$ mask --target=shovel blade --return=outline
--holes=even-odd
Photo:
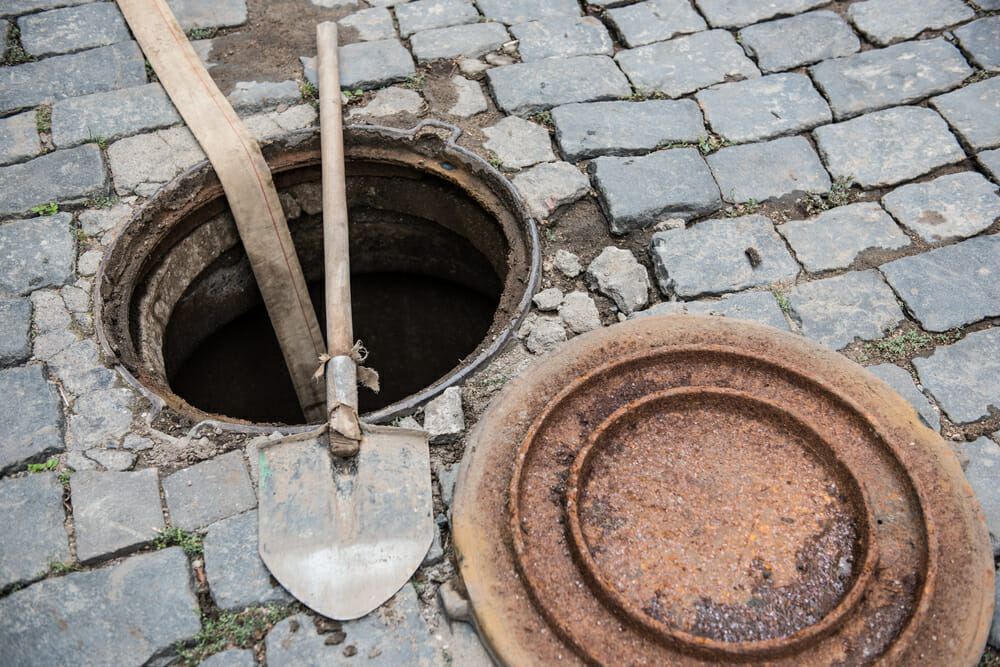
[[[365,425],[359,454],[350,460],[333,459],[324,439],[282,440],[260,449],[259,553],[275,578],[295,597],[319,614],[341,621],[363,617],[394,595],[410,578],[425,557],[433,538],[432,504],[427,436],[423,431]]]

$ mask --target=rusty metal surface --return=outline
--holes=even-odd
[[[460,471],[454,511],[455,547],[481,632],[501,661],[515,665],[562,661],[573,664],[975,664],[985,644],[993,607],[993,560],[984,518],[955,458],[938,435],[923,427],[911,406],[857,364],[802,338],[743,321],[682,316],[640,319],[579,337],[507,388],[476,427]]]

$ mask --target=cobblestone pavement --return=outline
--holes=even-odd
[[[1000,433],[1000,194],[1000,4],[995,0],[642,0],[312,0],[344,27],[342,82],[350,94],[347,121],[411,125],[422,116],[468,124],[467,145],[507,173],[543,225],[544,287],[511,355],[547,354],[573,335],[629,317],[680,312],[746,318],[798,332],[870,366],[954,446],[982,503],[1000,554]],[[0,0],[0,32],[6,35],[0,78],[0,664],[165,664],[180,658],[212,665],[297,664],[489,664],[471,627],[455,619],[462,608],[447,580],[453,576],[447,520],[457,465],[435,463],[440,535],[419,574],[379,613],[342,625],[312,618],[270,579],[256,552],[256,449],[267,437],[203,429],[178,437],[155,428],[156,407],[106,363],[95,333],[92,294],[95,273],[105,250],[137,207],[167,181],[205,157],[145,63],[114,3],[88,0]],[[315,81],[314,53],[302,53],[298,80],[238,83],[229,97],[259,138],[317,124],[317,113],[302,93],[304,80]],[[183,25],[209,36],[220,26],[238,32],[249,16],[243,0],[171,0]],[[428,428],[454,452],[471,421],[468,386],[426,409]],[[198,449],[190,467],[148,465],[144,453],[170,447]],[[575,245],[570,219],[598,222],[605,242]],[[226,623],[251,629],[241,644],[211,641]],[[195,44],[207,62],[226,62],[204,38]],[[444,83],[434,89],[420,85],[426,75]]]

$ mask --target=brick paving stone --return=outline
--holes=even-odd
[[[602,23],[593,17],[554,17],[520,24],[510,28],[511,35],[520,42],[518,48],[523,62],[527,62],[552,57],[567,57],[598,54],[612,55],[614,51],[611,37]]]
[[[738,35],[741,43],[748,54],[756,59],[758,65],[763,72],[772,72],[786,70],[833,58],[848,56],[860,50],[860,41],[848,24],[835,13],[827,10],[820,10],[784,19],[749,26],[739,31]]]
[[[245,0],[167,0],[168,4],[184,31],[201,28],[219,28],[239,26],[247,22],[247,8]]]
[[[823,62],[809,68],[813,79],[827,98],[836,119],[841,120],[863,113],[920,100],[927,96],[947,91],[959,86],[973,72],[957,48],[942,38],[928,40],[909,42]]]
[[[1000,197],[997,193],[997,186],[977,172],[962,172],[943,176],[929,182],[909,184],[896,189],[884,196],[881,202],[898,222],[915,233],[929,243],[937,243],[969,237],[989,228],[1000,215]]]
[[[954,33],[963,49],[970,54],[971,62],[976,66],[992,72],[1000,71],[1000,16],[990,16],[970,23],[955,30]]]
[[[659,146],[675,143],[693,143],[706,134],[701,112],[694,100],[649,100],[640,102],[616,101],[566,105],[552,109],[552,118],[556,129],[555,136],[561,152],[568,161],[577,161],[602,155],[624,156],[650,152]]]
[[[971,443],[963,443],[970,460],[964,474],[977,497],[986,519],[994,556],[1000,555],[1000,487],[995,483],[1000,472],[1000,447],[992,440],[984,436]],[[991,629],[991,641],[994,635]]]
[[[339,55],[341,86],[347,89],[372,89],[403,80],[415,74],[414,63],[409,53],[398,40],[391,39],[352,44],[340,47]]]
[[[21,296],[39,288],[61,286],[72,278],[76,250],[74,238],[70,229],[71,215],[65,212],[54,216],[13,222],[0,225],[0,296]]]
[[[410,665],[416,667],[430,667],[439,663],[440,658],[435,650],[430,631],[420,612],[420,607],[413,585],[408,583],[376,613],[370,614],[358,620],[343,622],[340,629],[346,634],[343,642],[327,642],[329,635],[319,634],[311,616],[299,614],[281,621],[266,635],[265,642],[269,667],[298,667],[302,665],[353,665],[352,659],[345,659],[344,651],[348,647],[354,647],[358,659],[373,665]]]
[[[670,97],[677,97],[729,79],[743,79],[759,76],[760,72],[736,42],[731,34],[723,30],[710,30],[662,42],[621,51],[615,56],[616,60],[636,88],[662,91]]]
[[[173,525],[188,530],[197,530],[214,522],[246,511],[256,506],[256,500],[241,452],[237,450],[173,473],[162,481],[162,485]]]
[[[176,644],[193,638],[200,628],[198,602],[191,586],[191,571],[182,549],[176,547],[130,558],[114,566],[45,580],[0,600],[0,665],[69,665],[84,662],[93,665],[120,665],[165,664],[166,660],[156,662],[155,657],[173,657]]]
[[[52,107],[52,141],[58,148],[68,148],[98,137],[108,141],[180,123],[181,119],[159,82],[146,85],[67,99],[54,103]]]
[[[84,4],[95,0],[5,0],[0,5],[0,17],[7,16],[16,16],[33,12],[42,11],[65,6]]]
[[[875,270],[848,273],[840,276],[797,285],[788,292],[792,317],[800,323],[802,334],[837,351],[856,339],[871,340],[882,338],[885,330],[896,325],[905,318],[892,292]]]
[[[949,130],[945,121],[934,110],[918,107],[902,107],[871,113],[845,122],[819,127],[812,132],[824,163],[833,177],[850,177],[861,187],[885,187],[915,178],[942,166],[964,160],[966,156]]]
[[[121,42],[129,39],[129,32],[123,17],[115,4],[106,2],[96,2],[72,7],[62,8],[22,17],[18,20],[21,42],[26,52],[36,57],[67,53]]]
[[[251,511],[246,513],[214,523],[208,529],[204,539],[204,552],[205,572],[213,600],[219,608],[229,610],[268,602],[289,603],[293,599],[280,585],[272,584],[269,571],[258,554],[258,511]]]
[[[42,146],[36,127],[36,111],[28,111],[23,113],[0,119],[0,165],[16,162],[40,154]]]
[[[627,80],[611,58],[604,56],[579,56],[571,58],[553,58],[540,61],[496,67],[487,71],[486,76],[493,95],[501,109],[510,114],[523,115],[561,105],[579,102],[599,101],[624,97],[632,92]]]
[[[582,13],[576,0],[546,0],[542,2],[535,0],[476,0],[480,10],[487,18],[505,23],[509,25],[556,16],[578,16]]]
[[[31,302],[26,298],[0,299],[0,368],[21,363],[27,359],[31,353],[30,325],[31,319]]]
[[[0,589],[11,585],[35,580],[48,571],[50,563],[70,561],[69,539],[64,526],[63,489],[55,473],[41,473],[19,478],[0,479],[0,532],[3,536],[4,546],[0,553]]]
[[[805,136],[785,137],[765,142],[728,147],[709,155],[706,159],[725,201],[739,203],[755,200],[760,202],[778,198],[797,192],[828,193],[831,184],[830,178]]]
[[[933,407],[928,399],[916,386],[909,372],[902,368],[893,364],[888,363],[867,367],[866,369],[887,384],[895,391],[912,404],[917,411],[923,423],[933,430],[940,431],[940,416],[937,410]]]
[[[849,267],[861,252],[873,249],[893,250],[910,245],[911,241],[899,228],[890,216],[878,204],[862,202],[834,208],[807,220],[790,221],[777,227],[794,251],[798,260],[809,273],[816,273]]]
[[[418,32],[411,36],[411,46],[414,55],[420,63],[437,60],[457,58],[461,56],[476,57],[498,48],[511,38],[502,24],[495,22],[484,22],[459,25]]]
[[[591,185],[587,177],[576,167],[566,162],[550,162],[538,165],[515,176],[512,181],[524,199],[532,216],[539,220],[547,219],[555,210],[561,206],[578,200],[589,193]]]
[[[391,14],[386,7],[374,7],[353,13],[337,21],[340,32],[341,43],[361,41],[372,41],[390,39],[397,37]]]
[[[646,310],[633,313],[628,319],[649,316],[675,314],[705,315],[727,317],[752,321],[786,331],[790,329],[773,293],[766,291],[760,291],[728,295],[715,301],[667,302],[658,304]]]
[[[0,404],[0,473],[64,450],[62,404],[56,387],[45,379],[42,365],[36,364],[29,366],[12,368],[0,371],[0,394],[4,399]]]
[[[550,136],[545,128],[535,123],[513,116],[507,116],[494,125],[485,128],[481,131],[487,137],[483,144],[484,148],[495,153],[505,168],[515,169],[533,165],[541,162],[556,161],[556,156],[552,150]]]
[[[124,554],[151,543],[165,526],[160,499],[157,470],[149,468],[135,472],[108,472],[86,471],[77,472],[70,477],[70,485],[78,559],[83,563]]]
[[[589,289],[597,291],[613,300],[617,308],[626,315],[645,307],[648,303],[649,279],[646,269],[642,266],[631,252],[627,250],[610,246],[603,249],[599,255],[589,264],[584,278]]]
[[[117,194],[125,196],[134,193],[146,196],[150,195],[162,185],[184,170],[205,159],[205,154],[187,127],[178,127],[121,139],[111,144],[107,150],[108,156]]]
[[[736,28],[782,15],[798,14],[827,3],[822,0],[694,0],[698,8],[712,26],[724,28]]]
[[[655,152],[643,157],[599,157],[590,162],[589,169],[602,207],[608,218],[612,233],[619,234],[647,227],[665,218],[680,218],[686,220],[710,214],[722,207],[719,189],[707,165],[696,148],[680,148]],[[669,183],[671,187],[663,187],[663,183]]]
[[[980,152],[977,156],[977,160],[985,171],[990,175],[994,182],[1000,183],[1000,149]]]
[[[931,357],[913,359],[913,363],[923,385],[936,399],[948,417],[957,424],[976,421],[990,414],[990,407],[1000,408],[1000,329],[988,329],[968,334],[965,338],[951,345],[937,347]]]
[[[795,73],[770,75],[738,82],[721,84],[698,92],[696,97],[705,114],[706,121],[716,133],[733,142],[741,143],[801,132],[832,121],[830,108],[806,75]]]
[[[133,415],[131,409],[134,398],[131,390],[122,388],[87,388],[83,391],[74,392],[80,394],[73,406],[74,413],[69,419],[67,443],[71,449],[78,450],[90,449],[96,447],[117,447],[119,440],[130,430]],[[96,378],[99,383],[112,376],[104,367],[96,367],[96,373],[90,373],[87,377]],[[59,357],[52,361],[55,374],[63,371],[58,366]]]
[[[649,0],[624,7],[608,9],[606,15],[611,26],[620,35],[625,47],[632,48],[669,39],[678,35],[703,31],[707,26],[704,20],[693,8],[688,0]]]
[[[720,295],[795,277],[800,270],[769,220],[758,214],[731,219],[716,219],[700,222],[690,228],[666,230],[653,235],[649,249],[660,290],[666,296],[674,294],[684,299],[706,295]],[[747,250],[753,248],[760,260],[756,266],[752,266]]]
[[[418,0],[398,5],[395,10],[401,36],[406,38],[417,32],[459,24],[476,22],[480,16],[471,2],[467,0]]]
[[[904,258],[882,265],[880,269],[906,306],[906,307],[927,331],[945,331],[990,317],[1000,317],[1000,234],[969,239],[953,245],[935,249],[922,254]]]
[[[107,194],[109,182],[100,148],[96,145],[90,144],[71,149],[55,151],[23,163],[0,168],[0,217],[29,213],[32,207],[52,202],[77,202],[92,197]]]
[[[850,19],[860,32],[875,44],[884,46],[894,42],[912,38],[929,29],[941,29],[972,18],[975,14],[973,10],[960,0],[920,0],[918,7],[910,0],[866,0],[850,5],[847,12]]]
[[[0,113],[26,108],[61,99],[145,84],[147,79],[142,53],[133,40],[104,47],[92,49],[73,54],[57,56],[16,66],[0,68]]]
[[[932,99],[930,104],[941,113],[950,124],[974,151],[1000,146],[1000,77],[994,77]]]

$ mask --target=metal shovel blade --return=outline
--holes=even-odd
[[[364,425],[359,454],[346,460],[332,457],[324,438],[285,439],[260,448],[259,553],[272,574],[295,597],[319,614],[338,620],[351,620],[369,613],[391,597],[407,582],[428,552],[433,536],[429,454],[426,432],[407,429]]]

